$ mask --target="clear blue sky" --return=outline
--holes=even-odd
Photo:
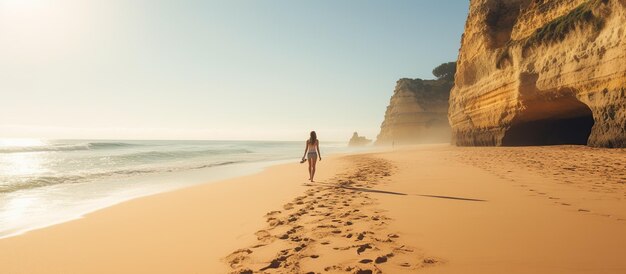
[[[468,1],[361,1],[219,1],[33,0],[0,0],[0,137],[152,139],[255,139],[300,140],[306,138],[309,130],[316,129],[321,140],[347,140],[355,130],[371,138],[376,136],[397,78],[432,78],[431,71],[439,63],[456,60],[467,12]]]

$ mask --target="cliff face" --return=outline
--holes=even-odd
[[[432,80],[410,79],[403,78],[398,81],[385,114],[385,118],[381,126],[381,130],[376,140],[376,144],[408,144],[413,143],[448,142],[450,139],[450,127],[447,120],[448,101],[450,89],[452,88],[452,82],[444,80]]]
[[[604,147],[626,147],[626,0],[471,0],[469,12],[458,60],[454,87],[450,96],[449,120],[452,127],[452,142],[459,145],[535,145],[558,144],[586,144]]]

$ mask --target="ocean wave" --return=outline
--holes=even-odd
[[[245,149],[205,149],[201,150],[183,150],[161,151],[148,151],[125,154],[114,156],[117,160],[154,160],[177,159],[184,159],[212,155],[239,154],[245,154],[252,153],[252,151]]]
[[[228,165],[233,164],[244,162],[245,161],[224,161],[226,162],[213,163],[215,164],[201,165],[188,168],[190,169],[200,169],[212,167]]]
[[[127,147],[138,146],[137,144],[114,142],[109,143],[107,142],[86,142],[88,143],[66,144],[54,144],[35,146],[27,146],[5,147],[0,147],[0,153],[10,153],[33,152],[38,152],[61,151],[76,151],[98,149],[106,149]]]
[[[35,152],[56,151],[67,151],[86,150],[90,149],[88,144],[78,144],[64,145],[56,144],[54,145],[34,146],[14,147],[10,147],[0,148],[0,153],[10,153],[31,152]]]
[[[149,168],[139,169],[129,169],[115,170],[103,172],[96,172],[88,174],[56,176],[40,176],[33,178],[26,178],[19,182],[14,182],[7,185],[0,185],[0,194],[9,193],[15,191],[64,184],[72,184],[92,182],[92,181],[113,178],[122,178],[140,175],[143,175],[159,173],[166,173],[190,170],[195,170],[220,166],[230,165],[244,162],[246,161],[223,161],[209,164],[196,165],[173,167]]]
[[[132,147],[141,146],[138,144],[129,143],[117,142],[89,142],[91,143],[87,143],[90,148],[97,149],[120,148],[123,147]]]

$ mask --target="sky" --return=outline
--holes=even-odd
[[[442,63],[456,60],[468,8],[468,1],[455,0],[343,1],[305,1],[277,0],[271,1],[111,0],[0,0],[0,138],[95,139],[197,139],[220,140],[305,140],[310,130],[316,130],[320,140],[345,141],[356,131],[373,140],[377,135],[396,82],[400,78],[432,78],[431,69]]]

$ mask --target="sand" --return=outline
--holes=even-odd
[[[443,259],[444,264],[428,269],[425,273],[626,273],[626,189],[625,150],[593,149],[579,146],[574,147],[466,148],[449,147],[383,156],[398,162],[400,167],[392,183],[380,189],[410,194],[402,197],[379,196],[380,206],[389,210],[387,216],[393,219],[389,229],[400,231],[411,245],[421,248],[425,254]],[[602,172],[591,172],[595,166],[602,166]],[[421,167],[411,172],[410,167]]]
[[[332,272],[337,273],[377,273],[626,273],[626,149],[595,149],[579,146],[500,148],[462,148],[445,145],[428,145],[367,154],[329,157],[320,162],[317,181],[307,184],[306,167],[297,163],[272,167],[258,174],[137,199],[89,214],[84,218],[0,240],[0,273],[237,273],[249,270],[276,273]]]

